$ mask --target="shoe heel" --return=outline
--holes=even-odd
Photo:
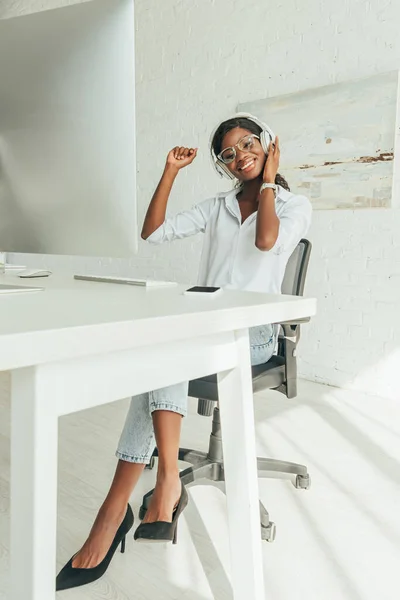
[[[121,541],[121,553],[124,553],[125,552],[126,536],[124,536]]]
[[[173,541],[173,545],[176,545],[177,543],[177,533],[178,529],[177,525],[176,525],[174,533]]]

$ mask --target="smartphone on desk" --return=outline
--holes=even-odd
[[[222,292],[222,288],[218,287],[200,286],[195,286],[188,289],[184,292],[184,295],[193,296],[215,296],[221,293]]]

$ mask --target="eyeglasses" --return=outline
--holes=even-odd
[[[247,151],[251,150],[254,145],[256,139],[260,139],[258,135],[250,134],[252,135],[247,135],[240,139],[236,145],[231,147],[226,148],[219,153],[217,157],[220,160],[225,164],[229,164],[235,160],[237,154],[236,149],[237,148],[241,151]]]

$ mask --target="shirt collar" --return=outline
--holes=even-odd
[[[238,189],[234,187],[234,189],[226,193],[224,198],[226,207],[232,214],[238,216],[236,215],[237,211],[237,205],[236,194],[238,193]]]
[[[279,184],[277,187],[277,200],[284,202],[288,201],[293,195],[292,192],[290,192],[281,186]]]

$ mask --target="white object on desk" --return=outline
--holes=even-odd
[[[51,271],[43,269],[27,269],[17,274],[21,278],[34,278],[47,277],[51,275],[52,273]]]
[[[188,302],[182,285],[161,290],[156,294],[146,294],[145,288],[124,286],[97,286],[71,279],[54,277],[43,281],[46,294],[20,296],[8,304],[7,311],[0,311],[0,371],[12,370],[11,443],[11,580],[9,600],[55,600],[58,418],[63,415],[186,380],[214,373],[218,376],[231,554],[231,577],[234,600],[265,600],[263,580],[257,473],[248,331],[249,327],[315,315],[316,300],[287,296],[278,296],[227,290],[213,302]],[[16,277],[0,276],[0,282],[12,284]]]
[[[17,265],[11,264],[5,264],[5,270],[6,274],[8,272],[22,271],[26,269],[26,266]]]
[[[178,284],[176,282],[166,281],[161,281],[145,279],[141,279],[121,277],[104,276],[84,275],[75,275],[73,279],[93,282],[110,283],[132,285],[142,287],[168,287],[175,286]]]

